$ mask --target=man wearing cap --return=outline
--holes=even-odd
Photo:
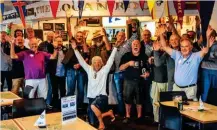
[[[93,44],[90,48],[90,58],[91,60],[94,56],[98,56],[102,57],[103,62],[105,65],[108,59],[109,55],[109,54],[111,50],[111,46],[108,40],[105,29],[103,27],[100,33],[99,31],[94,33],[92,40],[93,40]]]

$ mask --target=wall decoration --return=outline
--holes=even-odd
[[[43,30],[46,31],[53,31],[53,23],[43,23]]]
[[[65,29],[65,24],[63,23],[55,23],[55,30],[57,30],[64,31]]]
[[[63,41],[68,41],[68,35],[67,31],[61,31],[61,36]]]

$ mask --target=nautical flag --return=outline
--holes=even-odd
[[[25,19],[26,14],[27,16],[26,6],[26,2],[23,2],[19,0],[13,0],[11,1],[16,10],[18,14],[19,15],[25,29],[26,26]]]
[[[177,1],[173,1],[174,5],[178,18],[177,22],[178,21],[180,24],[182,29],[183,19],[185,7],[185,1],[179,0]]]
[[[107,0],[108,7],[110,15],[111,16],[112,16],[115,3],[115,0]]]
[[[165,16],[168,16],[169,15],[168,11],[169,13],[168,8],[168,1],[158,0],[156,2],[155,0],[154,6],[151,13],[152,14],[152,18],[154,19],[158,19]]]
[[[56,18],[56,16],[59,4],[59,0],[51,0],[49,1],[52,13],[53,17]]]
[[[129,4],[129,0],[123,0],[125,12],[126,12],[127,9]]]
[[[79,19],[81,19],[84,5],[84,0],[79,0],[78,3],[79,15]]]
[[[140,5],[140,7],[143,11],[144,8],[145,0],[141,0],[139,1]]]
[[[151,13],[153,8],[155,4],[155,0],[148,0],[147,2],[150,13]]]
[[[202,30],[202,35],[205,42],[206,40],[206,31],[208,27],[213,11],[213,9],[215,1],[200,1],[200,10],[199,10],[201,22]]]
[[[0,22],[4,21],[3,20],[4,8],[4,0],[0,0],[0,9],[1,7],[0,12]]]

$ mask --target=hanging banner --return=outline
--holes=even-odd
[[[147,0],[147,4],[150,12],[152,12],[152,10],[155,4],[155,0]]]
[[[215,2],[216,1],[200,1],[200,12],[199,10],[201,22],[202,32],[203,40],[206,41],[206,31],[209,25],[210,20],[212,15]],[[215,24],[216,26],[216,22],[215,20]],[[216,15],[215,12],[214,15]],[[207,8],[208,7],[210,8]]]
[[[24,27],[25,29],[26,26],[25,17],[27,13],[26,12],[26,2],[23,2],[19,0],[13,0],[11,1],[17,12],[20,17],[21,20]]]
[[[115,3],[115,1],[113,0],[107,0],[108,7],[110,15],[111,16],[112,16]]]
[[[56,16],[59,4],[59,0],[51,0],[49,1],[52,13],[53,17],[56,18]]]
[[[129,0],[125,0],[123,1],[124,5],[125,13],[127,11],[129,3]]]
[[[139,1],[141,9],[143,10],[144,8],[145,0],[141,0]]]
[[[158,19],[165,16],[165,12],[167,12],[167,7],[168,9],[167,5],[167,1],[160,0],[156,0],[158,1],[155,1],[154,6],[152,10],[152,18],[154,19]]]
[[[178,21],[180,24],[182,29],[183,20],[185,5],[185,1],[179,0],[176,1],[173,1],[174,5],[178,18],[177,22]]]
[[[0,0],[0,9],[1,7],[0,12],[0,21],[1,23],[3,19],[4,9],[4,0]]]
[[[79,15],[79,19],[81,19],[83,10],[84,2],[84,0],[80,0],[78,1]]]

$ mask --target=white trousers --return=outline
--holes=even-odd
[[[36,90],[37,92],[37,96],[38,98],[41,97],[45,99],[47,98],[47,92],[48,92],[46,80],[45,78],[41,79],[27,79],[25,82],[25,86],[26,86],[28,85],[33,87],[30,92],[29,94],[29,98],[34,98],[35,96]]]

